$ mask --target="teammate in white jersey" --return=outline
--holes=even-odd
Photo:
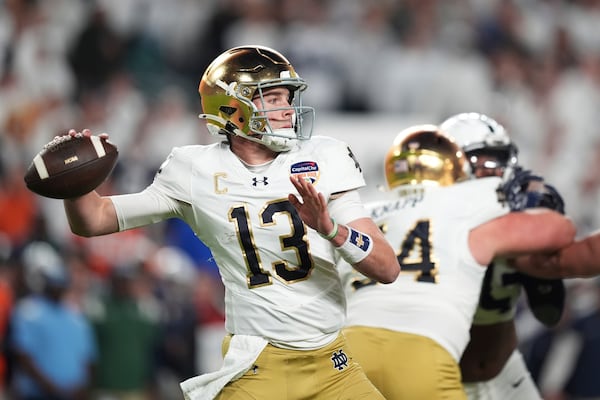
[[[470,332],[470,340],[462,356],[460,363],[463,382],[469,400],[534,400],[542,398],[518,348],[518,341],[514,319],[523,286],[535,317],[539,316],[540,321],[549,327],[555,325],[560,319],[564,305],[565,291],[562,280],[535,279],[518,271],[510,265],[505,257],[497,257],[488,267],[484,278],[478,306],[474,316]],[[478,113],[462,113],[450,117],[441,124],[440,129],[453,137],[463,150],[476,177],[481,178],[491,176],[506,176],[518,168],[518,149],[510,139],[503,126],[489,116]],[[559,195],[556,199],[557,208],[562,209],[562,200]]]
[[[211,133],[223,136],[224,142],[211,145],[194,145],[175,148],[159,169],[152,184],[140,193],[102,197],[96,192],[63,201],[73,233],[85,236],[101,235],[138,227],[175,217],[186,221],[202,241],[209,246],[219,268],[225,288],[226,329],[230,335],[224,339],[224,364],[221,370],[182,382],[182,389],[187,399],[383,399],[353,358],[340,331],[345,318],[345,298],[336,265],[342,258],[366,275],[382,283],[394,282],[401,269],[393,251],[362,205],[357,190],[365,184],[359,164],[345,143],[326,137],[311,137],[314,109],[301,105],[301,95],[307,86],[284,56],[272,49],[258,46],[245,46],[228,50],[214,60],[203,75],[199,88],[204,118]]]
[[[475,179],[468,162],[457,144],[433,125],[421,125],[408,128],[399,134],[385,158],[386,183],[394,196],[370,205],[371,214],[397,252],[402,271],[397,280],[390,285],[381,285],[346,265],[344,277],[348,299],[348,320],[344,332],[356,358],[372,381],[388,400],[409,399],[466,399],[458,362],[469,340],[469,329],[477,304],[486,268],[493,259],[501,255],[516,255],[534,250],[547,251],[566,245],[572,241],[575,229],[571,221],[555,211],[538,209],[533,212],[509,212],[512,207],[528,196],[527,190],[518,191],[516,202],[515,193],[502,188],[515,188],[512,181],[505,184],[499,176]]]

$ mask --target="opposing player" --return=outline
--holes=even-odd
[[[459,360],[469,340],[469,331],[487,266],[495,257],[516,255],[534,250],[549,251],[566,245],[572,241],[576,229],[571,221],[555,211],[539,209],[523,212],[511,212],[531,196],[520,181],[527,182],[528,176],[521,176],[519,182],[505,181],[495,176],[476,179],[464,154],[454,141],[432,124],[409,127],[399,134],[385,157],[385,173],[387,184],[395,196],[371,205],[372,215],[396,251],[403,271],[392,285],[381,285],[346,266],[344,273],[348,300],[348,321],[344,332],[356,358],[372,381],[388,400],[405,399],[466,399],[462,384]]]
[[[224,339],[224,364],[221,370],[189,379],[181,384],[187,399],[301,399],[383,399],[353,358],[340,332],[345,316],[345,300],[336,264],[342,258],[366,275],[382,283],[394,282],[400,271],[394,252],[361,204],[357,189],[365,184],[359,164],[346,144],[328,137],[311,136],[314,109],[302,105],[301,96],[307,86],[286,58],[275,50],[258,46],[244,46],[228,50],[215,59],[204,73],[199,86],[202,108],[201,118],[206,120],[209,131],[224,138],[222,143],[174,148],[155,176],[153,183],[140,193],[102,197],[97,192],[63,201],[72,231],[83,236],[101,235],[138,227],[175,217],[185,220],[212,251],[225,285],[226,329],[230,335]]]
[[[470,340],[461,358],[460,365],[466,392],[469,400],[542,399],[540,394],[527,368],[522,355],[517,347],[518,341],[514,319],[522,288],[526,290],[527,297],[534,315],[547,326],[554,326],[561,317],[565,299],[565,290],[562,280],[537,279],[522,273],[513,268],[505,257],[497,257],[488,267],[484,277],[479,302],[470,331]],[[509,176],[519,169],[517,148],[511,140],[503,126],[489,116],[477,113],[461,113],[449,118],[441,124],[440,129],[451,135],[462,148],[476,177]],[[562,198],[554,196],[555,202],[545,201],[541,205],[548,207],[555,203],[562,212]],[[548,188],[550,193],[554,194],[553,188]]]

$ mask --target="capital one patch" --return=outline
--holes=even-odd
[[[290,168],[290,175],[302,178],[313,184],[317,182],[320,176],[319,166],[316,162],[312,161],[301,161],[293,164]]]

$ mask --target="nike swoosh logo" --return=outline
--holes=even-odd
[[[522,376],[519,380],[513,383],[512,382],[512,387],[515,388],[516,388],[523,382],[525,378],[523,377]]]

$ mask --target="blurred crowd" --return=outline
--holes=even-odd
[[[85,239],[71,235],[60,201],[40,198],[24,188],[23,175],[34,155],[52,138],[72,128],[108,133],[120,152],[118,165],[99,191],[104,194],[134,192],[146,186],[172,146],[214,142],[196,116],[200,110],[196,87],[207,64],[226,48],[249,43],[266,45],[284,52],[310,86],[304,101],[317,109],[317,132],[319,115],[357,116],[375,120],[380,116],[417,116],[434,123],[458,112],[479,111],[501,121],[520,149],[521,163],[542,174],[563,193],[568,211],[583,234],[600,227],[600,112],[600,0],[207,0],[0,0],[0,249],[2,264],[0,275],[0,329],[10,329],[9,316],[19,302],[40,291],[26,276],[40,269],[40,263],[25,259],[26,250],[44,243],[56,251],[69,277],[64,296],[70,306],[85,315],[98,339],[96,361],[105,388],[126,391],[160,383],[177,396],[176,381],[218,367],[222,329],[222,286],[211,255],[183,223],[176,221],[104,237]],[[521,327],[523,346],[530,350],[541,381],[552,382],[546,393],[558,394],[575,379],[583,341],[568,342],[573,364],[557,387],[548,357],[555,338],[524,315]],[[598,287],[594,281],[575,281],[569,282],[573,299],[561,329],[571,332],[580,319],[598,314]],[[105,323],[122,308],[110,306],[123,280],[135,305],[130,314],[114,316],[139,321],[136,329]],[[125,359],[139,365],[124,364],[117,380],[106,368]],[[146,341],[125,334],[142,329],[139,320],[149,327]],[[0,368],[4,381],[14,376],[9,358]],[[585,349],[600,351],[599,340],[585,341]],[[146,346],[133,356],[131,342]],[[366,141],[379,133],[363,132]],[[397,132],[404,126],[390,126]]]

